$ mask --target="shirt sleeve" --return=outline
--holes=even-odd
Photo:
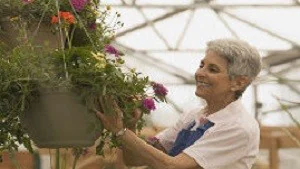
[[[206,168],[220,168],[223,166],[227,166],[237,161],[242,158],[245,154],[248,142],[249,137],[244,129],[235,127],[231,125],[223,126],[218,130],[212,130],[211,133],[209,128],[206,133],[203,136],[203,137],[198,140],[191,146],[185,149],[183,152],[191,157],[195,159],[195,160],[201,167]]]

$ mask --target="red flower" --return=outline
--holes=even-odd
[[[95,22],[90,24],[89,23],[89,27],[91,30],[95,30],[97,28],[97,24]]]
[[[111,54],[115,55],[115,57],[119,57],[119,55],[120,55],[118,50],[114,47],[110,45],[105,45],[104,48],[105,52]]]
[[[55,24],[59,22],[59,18],[57,16],[52,16],[51,23],[51,24]]]
[[[69,15],[67,19],[66,19],[69,24],[74,24],[75,23],[75,19],[74,15],[70,14],[72,15]]]
[[[156,95],[166,96],[168,92],[168,90],[164,87],[166,86],[161,85],[163,84],[153,82],[152,85],[153,88]]]
[[[156,107],[153,99],[149,97],[147,99],[146,97],[143,101],[143,105],[145,109],[149,111],[157,109],[156,108]]]
[[[71,12],[66,12],[60,11],[59,14],[59,16],[65,20],[69,17],[70,13]]]
[[[59,15],[63,20],[63,21],[68,23],[69,24],[73,24],[75,23],[75,19],[74,15],[69,12],[65,12],[61,11],[60,10]],[[51,23],[54,24],[58,23],[58,17],[56,16],[52,16],[52,18]]]
[[[69,12],[61,12],[63,11],[59,12],[60,17],[62,18],[70,24],[74,24],[75,23],[75,19],[74,15]]]

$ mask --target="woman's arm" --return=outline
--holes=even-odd
[[[98,111],[96,111],[97,116],[101,119],[103,126],[108,130],[118,135],[118,139],[122,142],[122,146],[132,154],[134,158],[134,160],[138,160],[140,164],[149,166],[155,169],[201,169],[201,167],[197,164],[195,160],[187,155],[182,153],[175,157],[172,157],[157,149],[148,144],[143,140],[138,137],[135,133],[129,130],[124,130],[123,134],[119,135],[118,133],[123,130],[124,126],[123,127],[122,116],[123,112],[119,108],[115,101],[114,103],[115,113],[111,114],[104,114]]]
[[[128,148],[124,146],[122,149],[123,155],[123,159],[126,165],[129,166],[140,166],[145,165],[140,159],[139,161],[139,156],[134,156],[134,153],[128,149]],[[166,153],[166,151],[163,146],[158,142],[160,141],[150,142],[146,141],[146,143],[163,152]]]
[[[194,159],[183,153],[175,157],[172,157],[157,149],[148,144],[144,141],[135,135],[132,131],[128,130],[124,133],[125,134],[119,137],[119,138],[122,142],[124,149],[124,157],[127,158],[126,152],[131,152],[128,154],[134,154],[134,155],[133,159],[136,160],[139,165],[146,165],[151,167],[154,169],[163,169],[161,168],[168,169],[201,169],[201,168],[196,162]]]
[[[141,166],[145,164],[141,163],[141,160],[137,160],[140,158],[137,156],[135,157],[133,153],[128,149],[125,147],[123,147],[122,150],[120,150],[123,154],[123,159],[126,165],[129,166]],[[167,153],[165,149],[160,143],[158,139],[154,137],[151,137],[146,139],[146,143],[165,153]],[[137,120],[134,121],[134,122],[129,125],[128,124],[128,129],[135,133],[136,133],[136,129],[135,125]],[[140,117],[138,114],[135,119],[141,118]]]
[[[167,151],[166,150],[159,141],[160,140],[155,137],[152,138],[150,138],[146,139],[146,142],[150,145],[156,148],[157,149],[162,151],[167,154]]]

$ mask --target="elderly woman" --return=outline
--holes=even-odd
[[[156,169],[226,169],[250,169],[259,151],[259,127],[257,121],[246,110],[242,105],[240,97],[250,83],[251,83],[261,70],[261,59],[256,49],[243,41],[231,39],[217,39],[207,43],[206,55],[201,61],[195,74],[196,86],[195,94],[199,97],[203,98],[207,103],[205,107],[197,109],[185,114],[173,127],[167,129],[160,133],[148,144],[137,136],[134,132],[123,127],[119,109],[118,108],[119,115],[113,116],[108,116],[100,112],[97,112],[98,117],[102,120],[104,127],[116,134],[118,138],[122,143],[123,156],[126,162],[130,165],[146,165]]]

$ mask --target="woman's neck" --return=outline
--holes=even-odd
[[[205,113],[209,115],[210,114],[212,114],[224,108],[228,105],[236,100],[236,99],[229,97],[226,98],[228,99],[221,98],[223,99],[219,98],[221,99],[216,98],[208,100],[206,100],[207,105],[205,109]]]

